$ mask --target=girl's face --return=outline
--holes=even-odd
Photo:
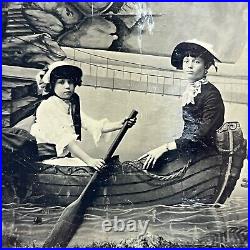
[[[54,91],[57,96],[63,99],[67,99],[66,100],[70,99],[75,89],[75,85],[73,81],[69,79],[58,79],[55,84]]]
[[[199,57],[186,56],[183,60],[183,70],[185,73],[189,82],[194,82],[201,79],[205,76],[205,63],[203,59]]]

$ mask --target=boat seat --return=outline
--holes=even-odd
[[[49,165],[66,166],[64,167],[73,166],[77,167],[76,166],[80,167],[83,166],[87,166],[87,164],[78,158],[72,157],[62,157],[60,158],[54,158],[41,161],[41,163]],[[38,161],[37,163],[39,163]]]

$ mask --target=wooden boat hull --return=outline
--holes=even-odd
[[[103,179],[98,182],[96,186],[97,190],[92,206],[96,208],[105,209],[142,207],[154,205],[168,205],[200,203],[211,204],[218,202],[223,203],[231,193],[240,174],[244,158],[242,153],[234,156],[232,175],[226,176],[228,169],[229,157],[223,154],[213,153],[214,154],[199,157],[196,161],[189,163],[181,158],[177,158],[175,161],[167,162],[166,158],[158,162],[156,170],[147,172],[141,170],[143,162],[135,161],[120,163],[118,157],[113,157],[106,172],[103,175]],[[20,169],[13,174],[9,175],[5,172],[4,177],[3,200],[7,202],[10,197],[15,197],[21,203],[28,202],[45,206],[50,206],[55,205],[66,206],[75,200],[80,194],[90,179],[93,173],[89,167],[63,166],[58,166],[39,163],[25,168],[20,165]]]

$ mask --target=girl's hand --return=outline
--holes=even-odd
[[[168,151],[167,145],[163,145],[159,147],[152,150],[141,156],[138,160],[145,158],[146,158],[145,163],[144,161],[143,169],[149,169],[151,166],[152,170],[156,162],[160,157],[164,153]]]
[[[97,171],[103,170],[101,169],[104,168],[105,164],[105,163],[103,159],[99,159],[91,158],[91,157],[86,161],[87,165],[92,167]]]
[[[110,132],[121,129],[126,121],[129,128],[131,128],[136,122],[137,118],[134,118],[130,119],[126,118],[124,119],[123,119],[119,121],[106,123],[105,126],[102,130],[103,134],[104,133]]]
[[[122,119],[122,124],[123,126],[126,121],[129,128],[130,128],[135,125],[135,124],[137,120],[136,116],[135,118],[130,118],[130,119],[126,117],[123,121]]]

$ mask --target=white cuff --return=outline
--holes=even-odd
[[[168,149],[171,150],[177,149],[177,147],[175,141],[168,143]]]
[[[105,123],[109,122],[108,119],[105,119],[107,118],[101,120],[95,125],[97,126],[94,126],[88,130],[91,132],[91,133],[93,137],[95,145],[97,146],[103,133],[102,133]]]

